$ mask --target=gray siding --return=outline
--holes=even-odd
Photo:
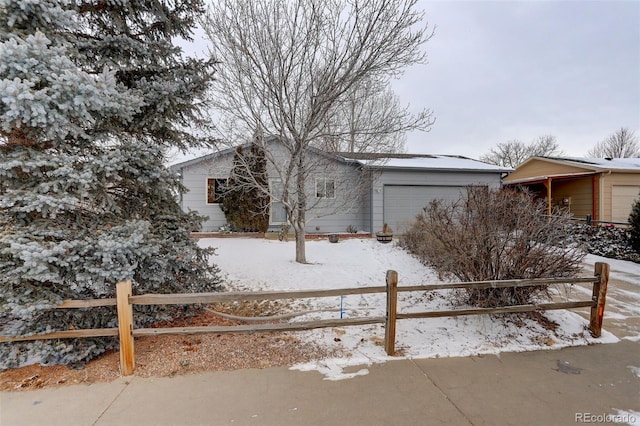
[[[360,231],[370,232],[367,213],[365,206],[368,198],[369,185],[360,183],[359,170],[352,166],[341,163],[333,173],[322,173],[312,176],[307,186],[308,203],[313,206],[307,213],[307,232],[345,232],[350,225]],[[325,178],[330,179],[335,178],[336,186],[335,199],[318,199],[315,195],[315,180]]]
[[[350,225],[361,231],[374,233],[380,230],[385,222],[384,203],[385,187],[433,187],[434,191],[422,193],[439,194],[452,192],[447,198],[456,197],[461,193],[460,188],[469,185],[484,185],[490,188],[498,188],[501,184],[501,171],[480,172],[465,170],[439,171],[441,170],[383,168],[367,169],[363,172],[357,165],[336,160],[310,151],[309,158],[315,163],[310,174],[306,178],[307,208],[306,221],[306,232],[345,232]],[[183,183],[188,190],[181,200],[184,211],[194,210],[209,218],[203,225],[203,231],[216,231],[227,222],[218,204],[207,204],[206,193],[207,178],[228,178],[233,159],[234,151],[228,150],[221,153],[185,163],[176,167],[181,174]],[[278,178],[277,169],[281,169],[287,157],[282,146],[270,146],[271,157],[268,162],[268,172],[270,180]],[[335,180],[335,198],[316,198],[316,179]],[[415,208],[416,200],[411,200],[411,206],[407,206],[407,212]],[[279,229],[281,225],[271,225],[271,229]]]
[[[310,233],[319,232],[345,232],[349,224],[360,230],[368,231],[367,221],[362,207],[361,170],[353,164],[337,161],[332,157],[320,155],[308,150],[307,157],[310,172],[306,177],[307,210],[305,231]],[[269,160],[268,171],[270,178],[277,178],[277,170],[285,169],[288,154],[282,145],[271,144],[269,150],[271,156]],[[317,180],[327,180],[335,182],[335,198],[316,198],[316,184]],[[293,181],[289,191],[295,191]]]
[[[361,231],[369,231],[367,208],[363,208],[363,199],[368,196],[355,191],[360,179],[360,170],[353,165],[334,161],[327,161],[313,153],[314,157],[314,172],[307,176],[306,183],[307,204],[309,208],[306,215],[306,232],[346,232],[347,227],[351,225]],[[182,196],[181,204],[184,211],[194,210],[209,218],[203,224],[203,231],[208,232],[216,231],[227,222],[219,204],[207,204],[206,193],[207,178],[228,178],[232,165],[234,153],[229,152],[224,155],[215,156],[209,159],[189,164],[180,169],[183,184],[189,191]],[[316,179],[327,179],[335,182],[335,199],[316,198]],[[272,163],[276,163],[281,169],[287,155],[277,148],[271,150],[273,156],[268,163],[269,179],[278,179],[277,169]],[[270,229],[279,229],[281,225],[270,225]],[[365,190],[368,191],[368,183]]]
[[[196,211],[200,214],[209,217],[203,224],[203,231],[207,232],[212,231],[217,231],[219,227],[225,224],[226,220],[219,204],[207,204],[207,178],[228,178],[231,167],[233,157],[233,153],[217,157],[215,160],[203,161],[181,169],[182,183],[189,190],[183,196],[181,202],[184,211]]]

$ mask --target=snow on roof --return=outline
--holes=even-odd
[[[355,161],[366,166],[374,168],[397,169],[424,169],[448,171],[474,171],[500,173],[512,172],[513,169],[486,163],[461,156],[451,155],[408,154],[402,153],[395,154],[381,153],[349,153],[339,152],[337,153],[332,153],[338,161]],[[170,166],[172,170],[179,170],[183,168],[227,154],[233,153],[236,148],[230,148],[219,151],[193,159],[174,164]]]
[[[613,158],[609,159],[605,158],[592,158],[570,157],[542,157],[540,158],[558,161],[580,167],[584,167],[597,170],[635,170],[640,171],[640,158]]]
[[[337,155],[347,158],[355,159],[366,165],[377,168],[418,169],[445,170],[461,170],[491,172],[511,172],[513,169],[485,163],[480,161],[461,156],[453,155],[404,154],[362,153],[337,153]]]
[[[463,157],[443,155],[438,155],[429,157],[419,157],[398,159],[398,158],[389,159],[384,165],[384,167],[399,168],[423,168],[436,169],[459,170],[476,170],[500,172],[508,172],[513,171],[513,169],[485,163],[475,160]]]
[[[172,170],[177,171],[186,168],[204,161],[207,161],[212,159],[218,157],[235,152],[235,148],[229,148],[222,150],[218,151],[187,160],[172,164],[168,167]]]

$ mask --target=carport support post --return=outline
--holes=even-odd
[[[122,376],[128,376],[133,374],[135,366],[134,344],[133,331],[133,307],[129,302],[129,298],[132,294],[132,284],[131,280],[117,282],[116,289],[116,297],[120,348],[119,352],[120,358],[120,371]]]
[[[398,273],[393,270],[388,270],[386,274],[387,305],[385,331],[385,350],[388,356],[393,356],[395,352],[396,319],[397,313],[397,296],[398,292],[397,288],[398,280]]]
[[[601,337],[601,332],[606,299],[606,295],[609,277],[610,267],[609,263],[596,262],[594,275],[600,278],[594,283],[593,287],[592,300],[597,303],[591,309],[589,330],[593,337]]]

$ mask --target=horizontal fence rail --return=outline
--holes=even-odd
[[[47,339],[79,338],[92,337],[109,337],[118,336],[119,333],[118,328],[102,328],[98,329],[85,329],[65,330],[39,334],[23,336],[0,336],[0,343],[10,342],[29,341]]]
[[[179,304],[201,304],[222,302],[245,301],[268,300],[297,299],[327,297],[364,294],[381,293],[386,293],[386,287],[382,286],[375,287],[349,288],[336,289],[318,290],[278,291],[245,292],[203,293],[167,294],[149,294],[130,297],[130,303],[137,305],[156,305]]]
[[[183,327],[155,328],[148,328],[136,329],[132,332],[134,337],[145,336],[152,336],[172,334],[185,335],[208,333],[226,334],[237,333],[245,333],[250,334],[258,332],[287,331],[300,331],[321,328],[345,326],[367,325],[372,324],[385,323],[386,317],[363,317],[361,318],[318,320],[305,322],[285,323],[254,324],[230,326],[205,326]]]
[[[407,319],[449,317],[482,314],[509,313],[529,312],[536,311],[553,310],[568,309],[584,307],[593,307],[597,303],[593,301],[582,301],[580,302],[565,302],[537,304],[527,304],[514,306],[491,308],[457,309],[451,310],[431,311],[416,313],[398,313],[396,316],[397,319]]]
[[[116,287],[116,298],[93,300],[65,300],[54,309],[87,308],[105,306],[117,306],[118,328],[66,330],[27,336],[0,336],[0,343],[52,339],[118,336],[120,341],[120,371],[124,376],[133,374],[135,367],[134,337],[172,335],[248,333],[307,330],[320,328],[377,324],[385,324],[385,352],[392,357],[395,351],[396,320],[461,316],[468,315],[513,313],[589,307],[591,311],[589,329],[594,337],[600,337],[609,273],[609,264],[596,262],[594,277],[566,277],[449,283],[441,283],[398,287],[398,272],[390,270],[386,275],[386,286],[316,290],[243,292],[132,295],[131,281],[120,281]],[[205,304],[230,302],[317,298],[377,293],[386,293],[386,316],[379,316],[291,322],[276,322],[227,326],[209,326],[146,328],[134,329],[133,324],[133,305],[160,305]],[[424,292],[455,289],[511,288],[576,283],[593,283],[592,300],[551,303],[530,304],[491,308],[459,309],[405,313],[397,311],[398,292]],[[267,321],[274,321],[277,317],[252,317]]]
[[[589,331],[595,337],[600,337],[610,268],[606,263],[597,262],[595,265],[594,278],[589,277],[567,278],[546,278],[526,280],[522,279],[497,281],[487,281],[435,284],[429,285],[402,287],[397,286],[398,279],[397,272],[388,270],[386,279],[387,285],[387,309],[385,329],[385,350],[389,356],[393,356],[395,352],[395,332],[397,319],[410,319],[444,317],[485,314],[528,312],[586,307],[591,307]],[[451,310],[404,313],[397,313],[397,296],[399,291],[423,291],[447,289],[479,289],[524,287],[571,283],[593,283],[592,299],[587,301],[548,303],[518,305],[494,308],[457,309]]]

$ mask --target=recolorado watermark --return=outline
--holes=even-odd
[[[575,413],[575,423],[618,423],[629,424],[633,425],[638,424],[639,418],[633,414],[628,413],[618,414],[603,414],[589,413],[583,412],[585,413]]]

